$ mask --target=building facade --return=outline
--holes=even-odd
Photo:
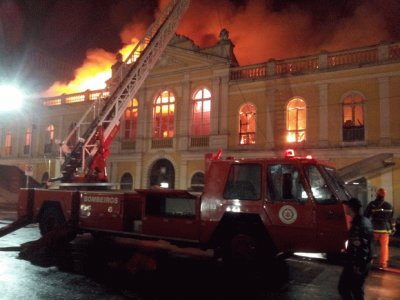
[[[246,157],[281,157],[285,149],[292,148],[300,155],[310,155],[334,164],[352,192],[366,203],[372,199],[377,188],[384,187],[387,191],[387,200],[393,204],[396,215],[400,214],[400,79],[400,43],[384,43],[367,47],[336,52],[322,52],[316,55],[282,60],[272,60],[258,65],[238,66],[227,31],[222,30],[218,44],[210,48],[200,48],[183,35],[174,37],[121,119],[120,130],[111,147],[111,154],[108,159],[108,178],[119,188],[128,190],[158,186],[182,189],[200,190],[204,179],[204,155],[222,148],[223,156]],[[1,164],[16,165],[25,170],[40,182],[58,176],[61,161],[57,144],[65,138],[90,105],[94,104],[105,90],[86,92],[41,99],[33,99],[24,111],[1,117],[0,123]],[[108,84],[110,91],[119,82],[120,74],[114,73]]]

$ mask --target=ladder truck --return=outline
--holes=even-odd
[[[174,34],[180,19],[188,8],[190,0],[172,0],[156,20],[148,29],[129,55],[115,72],[124,76],[117,86],[112,90],[110,95],[104,99],[102,105],[98,101],[89,108],[62,143],[62,145],[69,145],[74,136],[79,136],[78,140],[71,150],[64,153],[65,160],[61,167],[61,177],[51,180],[66,183],[98,183],[107,181],[106,160],[109,153],[109,146],[120,128],[120,120],[126,108],[138,91],[151,70],[161,55]]]
[[[169,189],[138,189],[134,191],[102,190],[95,187],[107,182],[106,161],[110,144],[119,128],[119,121],[125,109],[166,47],[174,32],[180,19],[189,5],[189,0],[173,0],[149,29],[120,69],[123,79],[100,108],[95,104],[87,111],[64,142],[66,145],[74,134],[81,137],[78,142],[65,157],[61,172],[59,189],[21,189],[17,206],[18,220],[0,229],[0,237],[28,224],[37,223],[43,237],[66,227],[75,234],[89,233],[142,240],[166,241],[179,247],[193,247],[203,250],[211,250],[216,258],[229,262],[240,260],[256,262],[270,261],[279,254],[289,254],[297,251],[339,253],[345,248],[350,220],[342,201],[349,200],[350,196],[331,164],[309,157],[297,157],[293,151],[288,151],[284,156],[275,158],[255,158],[239,159],[232,157],[222,158],[221,152],[205,155],[205,184],[202,194],[195,194],[185,190]],[[133,54],[140,50],[140,56],[134,61]],[[96,111],[96,116],[93,121],[88,121]]]

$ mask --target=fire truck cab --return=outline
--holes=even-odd
[[[240,232],[244,232],[254,238],[255,231],[260,236],[265,236],[265,241],[278,252],[308,251],[313,252],[338,252],[344,248],[347,237],[348,224],[342,201],[349,199],[350,195],[346,190],[340,179],[336,176],[334,168],[327,163],[309,157],[296,157],[293,150],[288,150],[283,158],[215,160],[211,163],[206,175],[206,182],[204,192],[201,198],[201,217],[202,225],[201,240],[206,241],[214,232],[231,232],[232,236]],[[236,227],[239,222],[241,228]]]

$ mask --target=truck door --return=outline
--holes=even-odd
[[[269,231],[278,249],[282,251],[303,251],[312,250],[316,241],[316,229],[314,205],[305,191],[303,181],[301,174],[295,163],[280,163],[276,164],[271,164],[266,167],[266,172],[267,190],[265,204],[265,211],[271,223]]]
[[[343,189],[331,182],[333,178],[324,167],[315,165],[306,165],[304,168],[305,175],[309,183],[315,204],[316,218],[316,245],[320,252],[338,252],[344,248],[344,242],[347,238],[347,228],[345,214],[341,200],[345,200],[349,197]]]

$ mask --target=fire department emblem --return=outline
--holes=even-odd
[[[281,208],[279,211],[279,218],[283,223],[287,224],[291,224],[295,222],[297,218],[297,212],[295,208],[289,205],[286,205],[282,207]]]

